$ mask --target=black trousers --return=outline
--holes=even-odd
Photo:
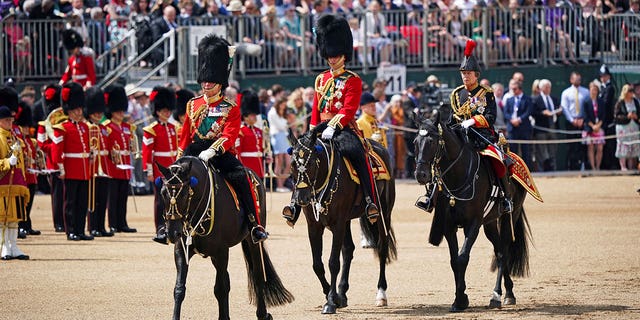
[[[161,190],[162,186],[158,187],[154,182],[154,219],[156,230],[158,230],[162,225],[163,227],[165,222],[164,215],[164,211],[165,209],[163,199],[161,195]]]
[[[371,168],[367,166],[368,162],[365,162],[366,152],[360,139],[356,133],[349,127],[346,127],[341,130],[335,138],[337,143],[337,146],[341,154],[347,158],[351,163],[358,176],[365,196],[370,197],[372,201],[377,202],[376,195],[374,194],[371,173]]]
[[[223,154],[212,158],[209,161],[214,167],[220,171],[225,179],[233,186],[237,193],[239,200],[247,215],[255,217],[257,223],[261,224],[259,217],[256,214],[255,203],[253,197],[253,192],[251,187],[244,167],[238,159],[233,155],[227,152]]]
[[[65,227],[64,216],[64,185],[63,181],[59,177],[59,173],[51,173],[49,178],[49,182],[51,186],[51,192],[52,212],[54,227]],[[69,231],[66,232],[69,233]]]
[[[129,180],[119,179],[111,179],[109,183],[110,187],[109,194],[108,208],[109,218],[109,226],[119,230],[128,226],[126,219],[127,209],[127,203],[129,187]]]
[[[90,229],[98,231],[105,231],[105,218],[108,201],[109,191],[109,183],[110,179],[105,177],[95,177],[95,198],[94,211],[90,213],[89,219],[90,223]]]
[[[24,221],[20,221],[19,224],[19,228],[21,229],[28,230],[32,230],[31,210],[34,199],[35,193],[37,189],[37,184],[29,184],[28,187],[30,195],[30,199],[26,206],[26,220]]]
[[[65,179],[64,181],[65,193],[64,209],[65,215],[66,229],[67,235],[72,233],[77,235],[84,234],[84,230],[86,221],[86,216],[88,208],[88,180],[79,180]]]

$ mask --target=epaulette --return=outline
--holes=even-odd
[[[480,84],[481,87],[488,93],[493,93],[493,91],[491,87],[489,86],[485,86],[487,85]]]
[[[347,73],[351,76],[348,77],[355,77],[360,78],[358,74],[350,70],[345,70],[345,73]]]
[[[55,129],[63,131],[67,131],[66,130],[63,125],[67,120],[58,124],[52,125],[52,128]]]
[[[102,121],[102,125],[107,126],[112,122],[110,121],[112,120],[109,119],[105,120],[103,123]]]
[[[317,92],[318,91],[319,85],[320,82],[322,81],[324,73],[322,73],[318,75],[315,80],[314,88]]]
[[[233,107],[237,106],[236,105],[236,102],[230,100],[226,97],[224,97],[223,100],[225,102]]]
[[[144,127],[143,130],[143,131],[148,133],[154,136],[156,136],[156,134],[154,128],[158,123],[159,122],[155,121],[149,125]]]

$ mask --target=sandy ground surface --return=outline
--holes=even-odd
[[[311,266],[311,256],[303,218],[293,230],[279,216],[280,209],[288,200],[289,194],[273,194],[268,229],[272,235],[267,245],[280,277],[296,298],[293,304],[269,309],[275,319],[433,319],[627,319],[640,319],[640,246],[640,197],[636,192],[640,184],[639,176],[595,177],[536,178],[546,203],[541,204],[529,197],[525,204],[535,241],[531,249],[531,277],[514,280],[518,306],[494,310],[486,309],[496,276],[489,271],[492,252],[490,245],[482,233],[473,249],[467,275],[467,290],[471,307],[466,313],[452,314],[447,312],[454,296],[454,284],[446,246],[432,247],[426,240],[432,216],[415,209],[413,205],[422,188],[410,180],[398,183],[398,197],[393,215],[393,226],[397,235],[399,259],[388,267],[389,307],[375,308],[377,265],[370,250],[357,248],[353,262],[349,293],[349,306],[330,316],[320,315],[324,298]],[[152,243],[152,196],[136,197],[138,212],[134,211],[133,201],[129,200],[129,224],[140,231],[135,234],[119,234],[111,238],[99,238],[94,241],[68,242],[62,234],[52,232],[49,196],[36,196],[33,210],[34,226],[44,233],[18,242],[32,260],[0,262],[1,319],[169,319],[172,313],[175,272],[172,247]],[[215,271],[208,259],[194,257],[191,262],[182,319],[217,319],[217,305],[213,293]],[[237,246],[231,250],[231,316],[235,319],[254,319],[255,308],[248,304],[246,273],[241,249]]]

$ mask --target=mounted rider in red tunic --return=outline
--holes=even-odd
[[[227,181],[233,186],[246,213],[250,224],[252,240],[256,243],[266,240],[268,235],[264,228],[260,223],[256,203],[249,178],[244,167],[236,157],[235,143],[239,133],[241,121],[241,112],[236,103],[225,98],[223,94],[228,85],[229,72],[233,61],[232,57],[236,47],[231,47],[227,41],[215,35],[209,35],[201,40],[198,46],[198,81],[204,94],[190,100],[187,105],[185,119],[180,137],[179,150],[183,150],[185,155],[196,156],[219,170]]]

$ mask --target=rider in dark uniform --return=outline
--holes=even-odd
[[[204,94],[192,99],[187,103],[185,120],[181,132],[179,146],[179,154],[183,151],[185,155],[196,156],[218,169],[237,192],[240,202],[244,208],[250,223],[252,240],[256,243],[266,240],[268,235],[264,228],[260,223],[253,191],[246,170],[236,157],[235,144],[240,130],[241,118],[240,108],[236,103],[225,98],[223,94],[228,85],[229,71],[231,67],[233,54],[226,40],[213,35],[203,38],[198,47],[198,81]]]

